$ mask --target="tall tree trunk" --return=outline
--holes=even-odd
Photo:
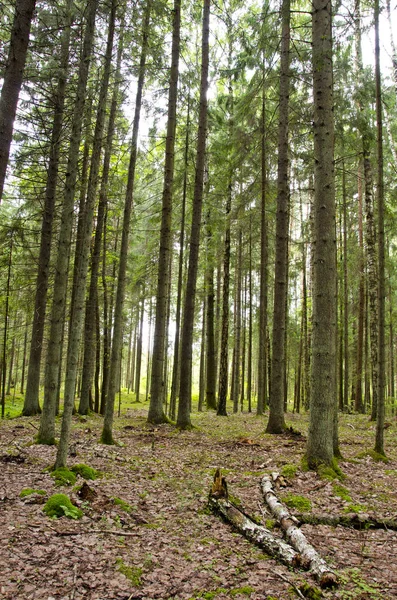
[[[222,305],[222,311],[221,332],[219,380],[218,400],[217,415],[222,416],[227,416],[227,411],[226,407],[227,401],[228,379],[228,349],[229,327],[229,315],[230,311],[229,304],[230,272],[230,248],[231,244],[230,237],[230,221],[231,205],[232,187],[229,183],[226,205],[226,223],[224,245],[223,274]]]
[[[159,253],[154,340],[152,360],[151,387],[151,393],[148,417],[148,423],[159,423],[168,421],[162,405],[166,394],[165,385],[164,368],[166,352],[167,326],[167,316],[170,264],[172,260],[172,211],[174,168],[177,93],[179,70],[180,38],[181,6],[181,0],[174,0],[172,45],[167,128],[165,156],[164,181],[162,200],[162,217],[160,235],[160,246]]]
[[[247,396],[248,412],[252,413],[252,367],[253,345],[253,322],[252,281],[252,214],[250,214],[250,223],[249,246],[249,271],[248,275],[249,281],[248,288],[249,286],[249,316],[248,335],[247,378]]]
[[[142,356],[143,334],[144,312],[145,301],[144,292],[144,288],[142,292],[141,305],[141,309],[139,312],[139,305],[138,308],[138,319],[139,317],[138,329],[139,333],[138,334],[136,352],[136,375],[135,384],[136,402],[140,402],[140,390],[141,372]]]
[[[3,336],[2,369],[2,384],[1,407],[1,414],[3,420],[5,417],[5,404],[6,382],[6,369],[7,347],[8,332],[9,318],[9,303],[10,295],[11,273],[12,262],[13,246],[13,233],[11,230],[11,234],[9,250],[9,255],[7,271],[7,279],[6,290],[5,305],[4,328]]]
[[[202,38],[202,50],[200,99],[196,159],[196,166],[191,230],[189,246],[189,259],[181,341],[181,367],[180,396],[177,419],[177,426],[183,429],[191,427],[190,415],[191,393],[192,352],[193,340],[194,312],[199,252],[201,217],[203,194],[206,140],[207,130],[207,111],[208,101],[207,97],[208,85],[209,57],[209,34],[210,0],[204,0],[203,11]]]
[[[349,402],[349,325],[349,314],[348,291],[348,242],[347,238],[348,234],[347,215],[347,203],[346,180],[345,166],[343,161],[342,166],[342,177],[343,199],[343,206],[342,210],[343,216],[343,363],[344,367],[343,372],[343,406],[347,409]]]
[[[24,339],[23,349],[22,370],[21,374],[21,378],[20,393],[22,394],[24,393],[25,377],[26,366],[27,352],[28,330],[28,324],[26,321]]]
[[[238,404],[240,389],[240,372],[241,350],[241,296],[242,278],[241,274],[242,252],[242,231],[240,227],[238,235],[238,244],[236,261],[235,280],[235,329],[234,336],[235,342],[233,360],[233,393],[232,397],[233,407],[233,411],[235,414],[238,410]]]
[[[203,410],[205,394],[206,368],[206,296],[204,295],[203,305],[202,310],[202,318],[201,341],[200,353],[199,374],[199,390],[198,411],[202,412]]]
[[[320,464],[332,465],[334,454],[333,448],[336,387],[336,250],[335,213],[334,150],[334,136],[332,66],[332,25],[331,2],[327,0],[314,0],[312,22],[313,52],[314,142],[315,168],[314,173],[314,184],[313,299],[312,350],[310,420],[307,447],[307,460],[310,468],[315,468]]]
[[[285,430],[284,409],[284,386],[286,366],[285,361],[285,346],[287,291],[287,262],[289,223],[289,171],[288,138],[289,95],[290,79],[289,69],[290,61],[290,0],[283,0],[281,12],[282,20],[282,30],[280,68],[278,145],[278,163],[276,237],[275,275],[272,346],[272,374],[269,418],[266,430],[267,433],[278,434]]]
[[[257,415],[262,415],[267,404],[267,395],[268,379],[267,374],[269,354],[267,350],[268,294],[268,240],[266,206],[267,202],[266,185],[267,185],[266,162],[266,108],[265,85],[263,80],[262,85],[261,135],[261,205],[260,209],[261,217],[260,268],[259,316],[258,365]]]
[[[91,259],[91,269],[88,299],[86,305],[84,331],[84,351],[82,381],[82,387],[78,412],[83,415],[87,414],[89,409],[89,398],[94,370],[95,323],[97,288],[105,212],[107,205],[107,196],[113,140],[115,131],[115,124],[120,83],[120,74],[123,45],[123,33],[121,29],[119,40],[115,79],[106,137],[99,200],[93,251]],[[114,1],[112,7],[111,20],[115,20],[116,7]]]
[[[0,204],[2,199],[11,144],[14,124],[17,109],[17,105],[23,77],[28,47],[32,17],[35,8],[36,0],[16,0],[14,17],[7,60],[4,72],[2,88],[0,98]]]
[[[47,300],[47,296],[51,250],[53,221],[54,215],[62,130],[67,76],[68,70],[71,21],[71,0],[68,0],[65,10],[65,25],[62,36],[59,63],[59,76],[56,93],[53,100],[54,114],[50,144],[49,158],[42,224],[41,228],[40,247],[38,261],[38,269],[36,282],[35,303],[31,339],[27,383],[22,415],[27,416],[35,415],[41,412],[39,401],[40,371]]]
[[[383,157],[383,130],[381,76],[380,61],[379,20],[379,0],[375,0],[375,66],[376,100],[377,146],[377,201],[378,223],[378,310],[379,318],[378,345],[379,349],[378,378],[378,400],[375,447],[375,451],[380,454],[384,455],[384,431],[385,409],[386,370],[385,349],[385,298],[386,294],[385,283],[385,249],[384,216],[385,209],[384,204]]]
[[[359,163],[358,182],[358,231],[359,253],[359,280],[358,303],[357,333],[356,352],[356,357],[355,378],[354,382],[355,386],[354,393],[355,410],[358,412],[364,412],[365,409],[363,399],[362,383],[363,375],[364,336],[365,297],[365,275],[364,254],[363,231],[363,195],[362,190],[363,168],[362,158]]]
[[[188,98],[186,124],[186,129],[184,153],[184,168],[182,197],[181,218],[179,240],[178,278],[175,323],[174,351],[170,401],[170,410],[169,412],[171,420],[175,420],[176,414],[176,399],[178,395],[180,368],[180,331],[181,315],[182,293],[183,275],[184,255],[185,233],[186,202],[187,190],[187,185],[189,142],[190,118],[190,94]]]
[[[87,277],[92,234],[94,213],[97,195],[101,154],[111,67],[117,3],[113,0],[109,17],[108,35],[104,63],[104,70],[100,88],[92,151],[86,203],[85,203],[80,244],[76,243],[76,252],[74,268],[75,277],[74,296],[74,302],[72,302],[67,354],[64,399],[64,407],[60,437],[56,459],[55,468],[66,466],[71,425],[71,419],[74,406],[78,361],[82,336]]]
[[[87,15],[82,54],[79,66],[77,89],[73,117],[68,159],[61,219],[61,225],[58,243],[58,248],[51,315],[51,324],[47,352],[45,372],[45,384],[43,410],[41,418],[38,439],[38,443],[55,444],[55,419],[56,401],[60,360],[61,362],[61,345],[68,277],[68,271],[73,221],[75,191],[77,176],[82,123],[86,94],[86,90],[95,29],[95,18],[98,0],[90,0],[87,6]]]
[[[146,71],[146,58],[148,49],[149,27],[152,1],[147,0],[143,21],[143,35],[138,79],[130,158],[128,173],[128,177],[123,217],[122,234],[118,272],[116,300],[113,324],[113,332],[110,367],[108,396],[105,409],[105,419],[101,439],[102,443],[109,444],[114,444],[112,432],[114,413],[114,405],[119,368],[120,354],[122,343],[122,317],[125,293],[129,234],[134,192],[134,185],[138,146],[138,137],[142,100],[143,89]]]
[[[215,352],[214,307],[214,272],[212,244],[212,228],[210,224],[210,211],[208,211],[207,220],[207,261],[205,278],[206,286],[206,373],[205,398],[207,409],[216,410],[216,357]]]

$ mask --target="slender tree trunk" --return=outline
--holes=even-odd
[[[334,157],[334,136],[332,68],[332,25],[331,2],[327,0],[314,0],[312,23],[313,47],[314,145],[315,166],[314,175],[314,199],[313,214],[314,218],[313,285],[313,315],[310,420],[307,447],[307,460],[310,468],[315,468],[321,463],[332,465],[333,461],[334,421],[336,389],[336,258]]]
[[[363,196],[362,189],[363,167],[362,159],[360,160],[358,178],[358,225],[359,259],[359,281],[358,304],[356,355],[355,384],[354,396],[355,404],[355,410],[358,412],[364,412],[364,407],[362,387],[363,369],[364,333],[365,297],[365,276],[364,255],[363,232]]]
[[[59,366],[61,359],[61,345],[68,277],[68,270],[73,221],[75,190],[77,177],[79,150],[89,68],[95,29],[95,17],[98,0],[90,0],[87,6],[87,16],[82,55],[79,67],[77,90],[73,118],[67,168],[59,238],[51,316],[50,334],[48,343],[45,373],[45,385],[43,411],[41,418],[38,439],[39,443],[55,444],[55,413]]]
[[[235,276],[235,284],[236,288],[235,295],[235,342],[233,360],[233,393],[232,397],[233,407],[233,411],[235,414],[238,410],[238,404],[240,389],[240,372],[241,350],[241,278],[242,246],[242,231],[240,227],[238,238],[237,256]]]
[[[172,258],[172,211],[174,168],[175,138],[176,123],[177,93],[179,70],[180,36],[181,8],[181,0],[174,0],[172,50],[168,104],[168,117],[165,156],[164,183],[162,201],[162,217],[160,235],[160,247],[159,252],[154,341],[152,360],[151,387],[151,393],[148,417],[148,423],[159,423],[168,421],[162,405],[166,395],[164,371],[166,352],[167,326],[167,315],[170,265]]]
[[[258,367],[257,415],[262,415],[267,404],[267,395],[268,379],[267,374],[269,354],[267,350],[267,323],[268,319],[267,315],[268,305],[268,242],[266,206],[267,202],[266,185],[267,185],[266,162],[266,137],[265,86],[263,81],[262,86],[261,136],[261,231],[260,254],[260,281],[259,304],[259,337],[258,344],[259,348]]]
[[[248,275],[249,281],[249,314],[248,337],[247,376],[247,396],[248,412],[252,413],[252,368],[253,346],[253,322],[252,281],[252,214],[250,214],[250,224],[249,247],[249,271]]]
[[[216,410],[216,366],[215,343],[214,318],[214,273],[212,243],[212,228],[210,224],[211,215],[208,210],[207,221],[207,261],[205,278],[206,282],[206,373],[205,398],[207,409]]]
[[[28,47],[30,33],[31,23],[36,2],[35,0],[16,0],[14,18],[11,34],[8,55],[3,77],[3,83],[0,98],[0,204],[2,200],[7,167],[9,156],[14,124],[17,109],[17,105],[23,77]]]
[[[229,315],[230,311],[229,304],[230,272],[230,248],[231,244],[230,237],[230,227],[231,197],[232,193],[231,184],[229,184],[226,205],[226,224],[224,244],[223,277],[222,304],[221,338],[220,351],[220,360],[218,402],[217,414],[220,416],[227,416],[227,412],[226,405],[227,401],[228,379],[228,349],[229,327]]]
[[[375,451],[383,455],[385,454],[384,447],[385,394],[386,380],[385,337],[385,298],[386,294],[385,283],[385,249],[384,216],[385,209],[384,202],[383,159],[383,132],[382,99],[380,57],[379,22],[379,10],[380,12],[379,0],[375,0],[375,66],[376,100],[377,146],[377,201],[378,223],[378,311],[379,317],[378,346],[379,350],[378,359],[378,400],[375,447]]]
[[[6,369],[7,347],[9,312],[10,287],[11,281],[12,254],[13,252],[13,232],[11,231],[8,266],[7,269],[7,279],[6,290],[5,305],[4,328],[3,338],[2,367],[2,384],[1,407],[1,414],[3,420],[5,417],[5,403],[6,381]]]
[[[347,213],[347,203],[346,180],[345,166],[343,161],[342,166],[343,209],[342,210],[343,216],[343,362],[344,368],[343,373],[344,377],[343,382],[343,406],[347,407],[349,403],[349,377],[350,373],[349,362],[349,313],[348,290],[349,281],[348,272],[348,242],[347,238],[348,234]]]
[[[26,363],[27,355],[27,351],[28,329],[28,323],[26,323],[25,330],[24,338],[23,353],[22,367],[20,393],[22,394],[24,393],[25,377]]]
[[[139,331],[137,342],[136,353],[136,377],[135,382],[136,402],[140,402],[140,388],[141,374],[142,356],[143,334],[144,310],[145,301],[144,296],[144,289],[143,291],[141,300],[141,304],[140,317],[139,315],[139,311],[138,309],[139,323],[138,325]]]
[[[176,414],[176,400],[178,393],[180,370],[180,331],[181,315],[182,293],[183,275],[184,255],[185,233],[186,200],[187,192],[187,175],[188,163],[189,141],[190,117],[190,96],[189,94],[187,109],[185,142],[184,155],[184,170],[181,215],[181,219],[179,239],[178,281],[177,286],[177,297],[175,321],[174,355],[173,362],[170,403],[170,409],[169,413],[172,420],[175,420]]]
[[[101,348],[100,323],[100,314],[99,310],[98,293],[97,295],[95,304],[96,306],[95,318],[96,324],[96,335],[95,358],[94,387],[95,391],[94,404],[94,412],[98,415],[100,408],[100,387],[99,383],[100,379]]]
[[[203,306],[202,311],[202,319],[201,342],[200,354],[199,375],[199,390],[198,411],[202,413],[203,409],[205,396],[206,366],[206,345],[205,341],[206,337],[206,297],[204,296]]]
[[[62,37],[59,64],[59,76],[57,88],[53,101],[54,107],[54,114],[50,144],[49,161],[47,172],[47,177],[41,233],[35,296],[35,306],[34,310],[26,391],[22,415],[27,416],[34,415],[41,412],[39,401],[40,371],[46,308],[52,238],[52,232],[55,204],[62,130],[67,76],[69,59],[69,52],[71,21],[71,1],[68,0],[65,10],[65,25]]]
[[[189,260],[181,341],[181,367],[180,396],[177,419],[178,427],[184,429],[191,427],[190,415],[191,393],[192,352],[193,340],[194,311],[198,265],[202,206],[205,162],[205,153],[207,129],[207,111],[208,101],[207,97],[208,85],[209,57],[209,34],[210,0],[204,0],[203,11],[202,42],[202,53],[199,114],[196,159],[196,166],[193,205],[192,221],[189,248]]]
[[[84,351],[82,381],[82,387],[78,412],[83,415],[88,413],[89,407],[89,398],[94,372],[94,365],[95,355],[94,351],[95,341],[95,321],[97,289],[103,231],[104,219],[107,203],[107,196],[113,140],[115,131],[115,124],[120,83],[120,74],[123,45],[123,31],[120,31],[117,60],[116,73],[108,123],[100,191],[94,244],[91,260],[91,269],[88,299],[86,305],[84,331]],[[115,1],[112,5],[111,21],[115,22],[116,10]]]
[[[96,202],[99,177],[99,172],[108,93],[115,26],[116,6],[116,0],[113,0],[109,19],[108,36],[104,64],[104,71],[100,89],[92,152],[87,194],[82,226],[82,235],[79,246],[76,245],[76,252],[74,268],[75,278],[74,299],[72,303],[67,355],[64,400],[64,407],[60,437],[56,459],[55,468],[66,466],[71,426],[71,419],[74,406],[74,402],[79,352],[82,335],[87,277],[93,225],[94,210]]]
[[[282,17],[282,27],[280,73],[279,102],[278,151],[278,166],[276,232],[276,248],[272,346],[272,375],[269,419],[266,430],[267,433],[278,434],[285,430],[284,409],[284,381],[286,368],[285,359],[285,344],[287,289],[287,262],[289,223],[289,172],[288,139],[289,94],[290,80],[289,70],[290,60],[290,0],[283,0],[281,13]]]
[[[247,329],[246,325],[247,321],[246,309],[247,305],[247,275],[244,278],[244,299],[242,311],[242,337],[241,368],[241,374],[240,397],[240,409],[242,413],[244,408],[245,392],[245,383],[246,361],[246,331]]]
[[[143,27],[143,34],[136,99],[128,177],[123,218],[122,235],[118,273],[115,310],[113,324],[113,333],[109,379],[109,388],[105,411],[104,425],[101,438],[102,443],[109,444],[114,443],[112,432],[114,413],[114,404],[116,392],[117,378],[119,371],[120,352],[122,344],[122,317],[125,293],[129,234],[134,192],[134,185],[138,146],[138,137],[142,100],[143,89],[146,71],[146,59],[148,47],[149,28],[151,7],[151,0],[147,0],[145,8]]]

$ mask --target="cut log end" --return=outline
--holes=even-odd
[[[330,572],[326,572],[321,578],[319,582],[320,583],[320,587],[324,589],[327,588],[333,588],[338,586],[338,579],[335,573]]]

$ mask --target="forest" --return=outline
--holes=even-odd
[[[6,515],[0,528],[7,543],[0,552],[5,577],[0,596],[9,599],[258,598],[397,598],[396,391],[396,287],[397,94],[396,7],[388,0],[355,1],[227,0],[4,0],[0,13],[0,405],[0,500]]]

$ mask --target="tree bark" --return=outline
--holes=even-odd
[[[113,94],[111,104],[106,138],[97,217],[93,251],[91,258],[91,269],[88,299],[86,305],[84,331],[84,351],[81,393],[78,412],[83,415],[89,414],[89,399],[94,370],[95,355],[94,351],[95,339],[95,321],[97,290],[105,212],[107,205],[107,196],[113,138],[115,133],[115,124],[120,83],[120,75],[123,46],[123,30],[120,33]],[[115,12],[116,8],[113,2],[111,19],[115,20]],[[121,28],[123,24],[121,20]]]
[[[54,107],[54,113],[50,145],[49,159],[40,242],[34,309],[25,399],[22,414],[28,416],[39,414],[41,410],[39,403],[40,371],[46,310],[52,237],[52,232],[55,204],[62,131],[69,57],[70,34],[72,17],[71,12],[71,1],[68,0],[65,10],[65,24],[62,37],[59,64],[59,76],[57,88],[53,101]]]
[[[269,408],[269,418],[266,429],[266,433],[279,434],[285,430],[284,409],[284,387],[286,366],[285,361],[285,344],[287,293],[287,261],[289,226],[289,167],[288,132],[290,76],[289,72],[290,60],[290,0],[283,0],[281,12],[282,24],[279,95],[278,154],[277,200],[276,227],[276,243],[274,297],[273,315],[271,393]]]
[[[266,126],[265,85],[263,80],[262,85],[261,135],[261,203],[260,207],[261,221],[260,262],[260,280],[259,303],[259,335],[258,344],[259,348],[258,363],[258,382],[257,405],[257,415],[263,415],[268,398],[267,392],[268,382],[267,371],[269,354],[267,350],[268,294],[268,243],[267,220],[266,209],[267,211],[267,199],[266,188],[267,184],[266,163]]]
[[[386,294],[385,283],[385,244],[384,221],[385,206],[384,205],[384,186],[383,173],[384,169],[383,160],[383,127],[380,54],[379,15],[380,9],[379,0],[375,0],[375,67],[376,101],[377,147],[377,201],[378,223],[378,312],[379,316],[378,333],[378,346],[379,350],[378,357],[378,401],[375,446],[375,451],[380,454],[384,455],[384,431],[385,409],[386,371],[385,346],[385,298]]]
[[[334,145],[332,42],[332,25],[331,4],[330,0],[314,0],[312,22],[313,47],[314,145],[315,166],[314,175],[314,200],[313,211],[314,215],[313,266],[313,317],[310,418],[307,448],[307,460],[310,468],[315,468],[321,463],[332,465],[334,456],[333,447],[334,413],[336,393],[336,243],[335,218]]]
[[[71,419],[73,411],[81,340],[82,336],[87,277],[93,225],[94,210],[96,203],[100,164],[108,94],[116,15],[116,0],[113,0],[109,17],[108,35],[104,63],[104,70],[99,93],[98,106],[93,142],[88,186],[81,231],[82,235],[81,239],[77,240],[74,270],[75,277],[74,298],[72,302],[67,353],[64,398],[64,406],[60,437],[55,464],[55,468],[66,466],[71,426]]]
[[[114,444],[112,432],[114,413],[114,403],[116,392],[122,342],[122,317],[125,293],[129,234],[134,192],[134,185],[138,146],[138,137],[142,100],[143,89],[146,71],[146,61],[148,46],[150,16],[152,1],[147,0],[143,20],[143,35],[138,78],[136,99],[128,177],[123,217],[122,234],[118,272],[116,300],[113,324],[113,332],[110,367],[108,396],[106,403],[104,424],[101,439],[102,443],[109,444]]]
[[[95,18],[98,0],[90,0],[87,7],[87,15],[82,54],[79,66],[76,100],[75,101],[66,175],[57,255],[53,297],[51,313],[51,322],[45,370],[45,384],[43,409],[38,437],[38,443],[55,444],[55,416],[60,360],[61,362],[61,344],[67,293],[68,271],[73,222],[75,190],[77,177],[80,140],[86,93],[87,82],[95,29]]]
[[[192,220],[189,247],[189,258],[181,342],[181,368],[180,395],[177,420],[177,426],[182,429],[190,428],[191,382],[194,314],[198,265],[203,194],[207,121],[207,111],[208,101],[207,97],[208,85],[209,57],[209,34],[210,0],[204,0],[202,30],[202,50],[200,96],[199,116],[196,157],[196,166],[194,190]]]
[[[174,0],[172,44],[167,127],[164,174],[164,183],[162,199],[162,218],[161,222],[156,301],[155,327],[153,345],[151,382],[150,387],[150,403],[148,415],[148,423],[160,423],[168,421],[162,405],[165,395],[165,385],[164,368],[166,352],[167,326],[167,317],[169,286],[170,265],[172,258],[172,212],[174,168],[176,117],[179,68],[180,40],[181,6],[181,0]]]
[[[170,409],[169,413],[172,420],[175,420],[176,414],[176,399],[178,395],[180,372],[180,335],[181,313],[183,278],[184,255],[185,235],[186,201],[187,191],[187,185],[189,142],[190,118],[190,90],[189,92],[187,108],[186,127],[184,154],[184,169],[183,182],[182,201],[180,222],[179,247],[178,274],[177,293],[175,324],[174,352],[171,387],[170,402]]]
[[[0,98],[0,204],[2,200],[7,167],[12,139],[14,123],[16,114],[19,95],[22,83],[29,41],[30,31],[33,14],[35,8],[36,0],[16,0],[14,18],[12,28],[7,61],[5,66],[3,83]]]
[[[334,587],[337,583],[337,576],[320,556],[314,548],[308,541],[300,529],[296,526],[296,520],[292,518],[285,506],[279,501],[274,491],[271,478],[267,475],[261,480],[261,487],[264,498],[271,512],[280,524],[288,541],[299,554],[304,567],[308,568],[319,582],[321,587]],[[273,480],[277,479],[278,473],[272,474]]]

